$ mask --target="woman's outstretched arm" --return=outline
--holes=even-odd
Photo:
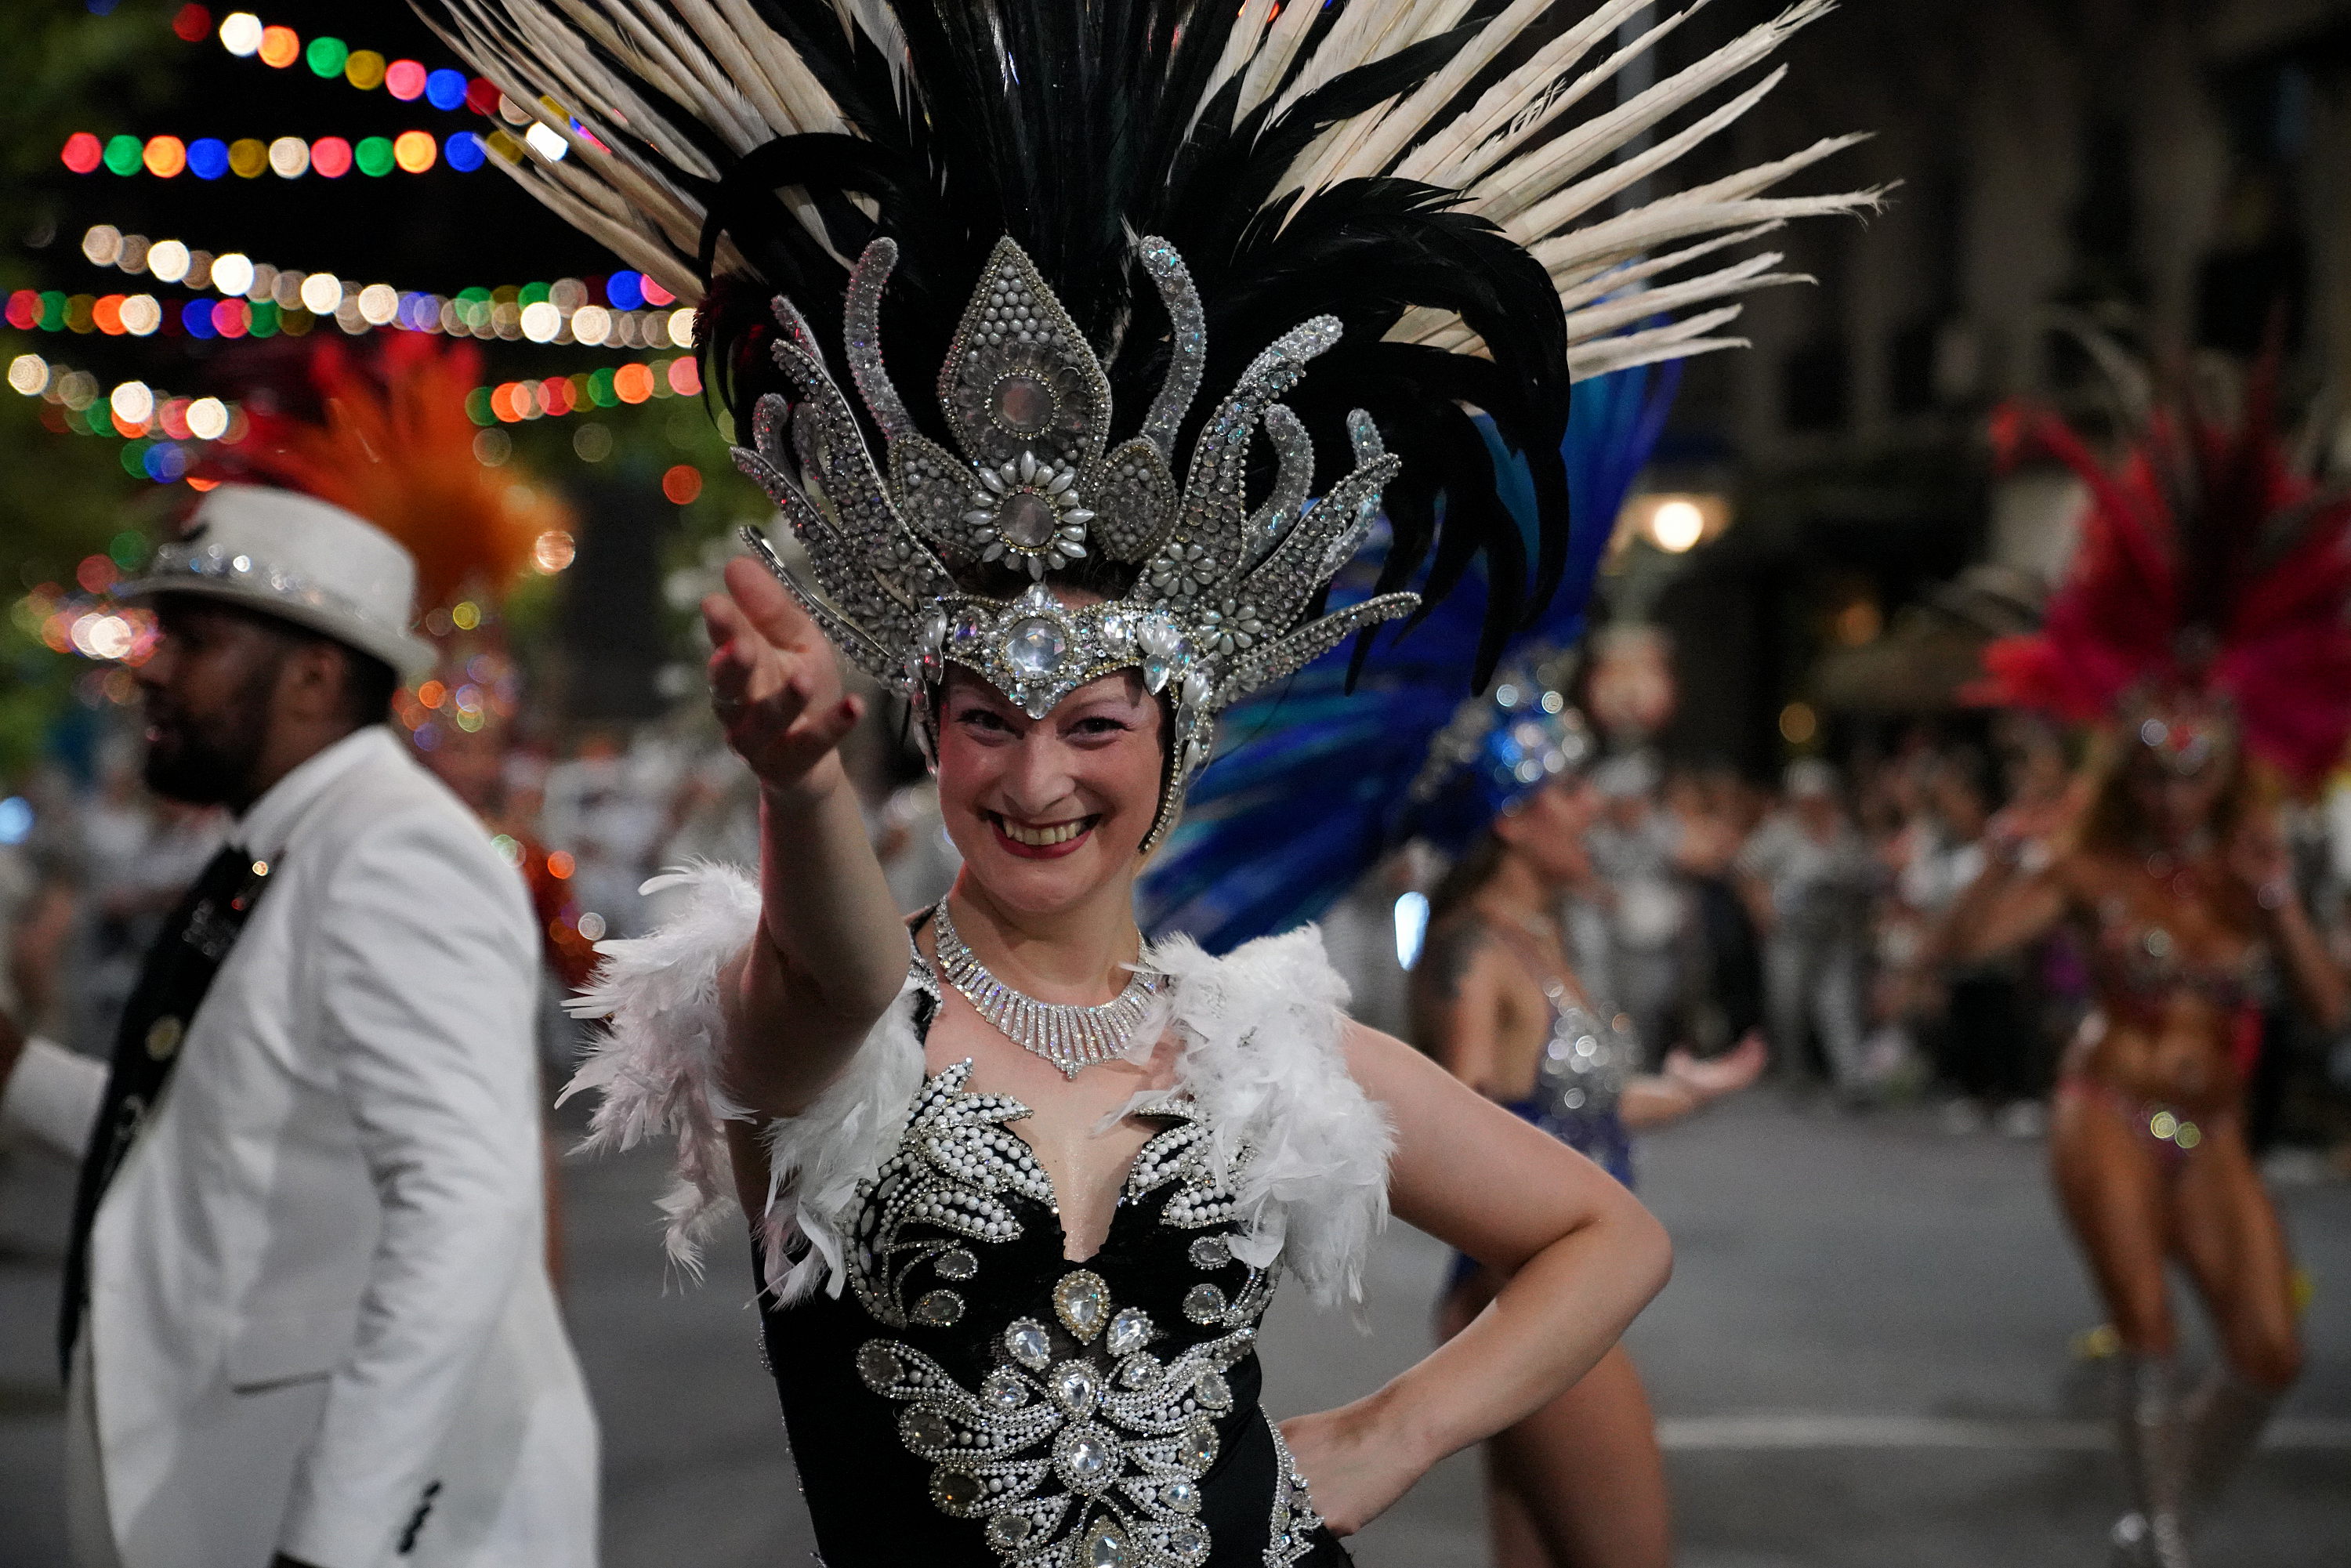
[[[1397,1133],[1389,1188],[1395,1213],[1509,1279],[1499,1295],[1470,1326],[1379,1391],[1347,1406],[1282,1424],[1318,1508],[1337,1533],[1347,1534],[1382,1512],[1437,1461],[1514,1424],[1578,1381],[1601,1358],[1669,1276],[1671,1250],[1663,1228],[1627,1190],[1590,1161],[1476,1093],[1403,1042],[1361,1026],[1350,1026],[1347,1046],[1351,1071],[1392,1116]]]
[[[843,690],[837,656],[814,624],[768,571],[748,559],[737,559],[726,568],[726,592],[705,599],[702,610],[714,651],[707,666],[713,704],[731,746],[750,768],[761,787],[762,915],[758,934],[721,978],[726,1020],[726,1082],[729,1092],[754,1111],[769,1118],[799,1113],[830,1083],[900,989],[907,968],[904,934],[836,747],[862,712],[862,701]]]
[[[1984,867],[1956,901],[1930,938],[1927,959],[1930,963],[1971,964],[2014,951],[2047,935],[2065,915],[2068,904],[2063,863],[2053,860],[2027,869],[2026,862],[2034,850],[2016,821],[2006,811],[1995,817],[1984,835]]]

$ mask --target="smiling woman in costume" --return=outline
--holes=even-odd
[[[2070,921],[2089,952],[2095,1003],[2062,1064],[2051,1150],[2058,1195],[2122,1341],[2116,1392],[2118,1431],[2133,1505],[2113,1532],[2116,1563],[2186,1568],[2189,1511],[2210,1504],[2249,1453],[2300,1364],[2287,1241],[2246,1145],[2242,1097],[2269,1005],[2294,1002],[2328,1030],[2346,1019],[2345,983],[2298,898],[2275,819],[2274,777],[2310,784],[2339,760],[2351,728],[2351,556],[2343,543],[2351,507],[2290,471],[2259,387],[2244,425],[2231,432],[2189,415],[2157,417],[2119,470],[2107,471],[2072,432],[2050,419],[2009,425],[2007,438],[2064,457],[2094,497],[2074,575],[2051,602],[2045,632],[1992,645],[1984,696],[2106,729],[2070,840],[2053,852],[1993,820],[1987,868],[1952,913],[1945,943],[1963,961],[2016,948]],[[2175,1332],[2165,1274],[2176,1258],[2214,1316],[2222,1360],[2184,1401],[2174,1387]]]
[[[684,1185],[671,1204],[682,1249],[731,1194],[753,1213],[771,1362],[827,1563],[1061,1568],[1343,1562],[1339,1544],[1442,1456],[1517,1419],[1593,1364],[1665,1277],[1664,1239],[1622,1187],[1395,1041],[1357,1026],[1311,931],[1211,958],[1188,943],[1143,944],[1132,913],[1135,873],[1175,820],[1223,708],[1481,568],[1491,592],[1483,664],[1562,577],[1567,490],[1557,455],[1572,377],[1719,346],[1730,295],[1781,279],[1773,255],[1716,255],[1786,216],[1850,208],[1858,198],[1761,194],[1839,142],[1576,226],[1745,111],[1774,77],[1647,134],[1748,70],[1825,5],[1810,0],[1604,114],[1573,107],[1674,27],[1615,50],[1641,0],[1327,4],[1016,0],[677,6],[445,0],[449,38],[549,134],[497,148],[531,191],[699,308],[709,380],[750,415],[742,463],[782,507],[806,564],[735,562],[707,606],[714,705],[764,793],[761,877],[692,873],[688,915],[652,938],[619,945],[583,1009],[611,1021],[582,1082],[603,1090],[600,1137],[678,1133]],[[1255,1328],[1284,1270],[1324,1301],[1346,1301],[1390,1208],[1515,1277],[1486,1315],[1428,1361],[1353,1406],[1271,1426],[1259,1408]],[[854,716],[836,653],[909,697],[965,867],[952,894],[907,929],[897,922],[833,748]],[[1501,502],[1473,407],[1526,455],[1540,526],[1528,541]],[[1384,506],[1395,539],[1372,592],[1325,616],[1320,601]],[[939,367],[936,399],[903,400],[883,361]],[[1317,485],[1315,448],[1353,452],[1344,476]]]

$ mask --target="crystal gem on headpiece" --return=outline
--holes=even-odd
[[[886,446],[878,464],[802,318],[779,298],[775,359],[802,393],[788,415],[781,397],[762,398],[737,464],[769,493],[805,549],[814,584],[802,583],[755,533],[745,535],[845,655],[915,702],[926,741],[935,747],[935,692],[950,663],[975,671],[1035,718],[1088,682],[1129,667],[1172,704],[1171,768],[1146,850],[1172,825],[1186,784],[1209,755],[1215,716],[1241,695],[1284,676],[1364,627],[1409,612],[1416,595],[1384,593],[1317,619],[1305,616],[1320,591],[1361,545],[1397,465],[1360,411],[1349,420],[1355,467],[1311,502],[1312,453],[1301,422],[1278,400],[1340,335],[1327,316],[1296,327],[1257,357],[1200,431],[1182,487],[1174,479],[1174,438],[1199,387],[1206,348],[1200,305],[1182,260],[1164,240],[1143,239],[1139,257],[1159,288],[1175,327],[1170,370],[1137,434],[1112,447],[1110,388],[1093,351],[1026,256],[1009,238],[998,242],[966,308],[938,381],[938,402],[960,456],[919,434],[883,366],[877,315],[897,248],[886,236],[869,245],[851,277],[843,330],[852,377]],[[1133,570],[1132,586],[1120,597],[1072,606],[1051,590],[1045,577],[1091,555]],[[1270,494],[1252,510],[1242,491],[1250,442],[1261,426],[1278,460]],[[1029,587],[1009,601],[966,587],[999,563],[1028,572]]]
[[[2195,777],[2232,750],[2237,737],[2233,710],[2223,694],[2173,694],[2168,697],[2142,689],[2128,695],[2121,706],[2125,730],[2170,775],[2182,779]]]

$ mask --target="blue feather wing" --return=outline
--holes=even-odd
[[[1224,715],[1217,754],[1193,786],[1184,819],[1142,879],[1138,896],[1143,926],[1155,937],[1183,932],[1216,954],[1318,917],[1381,859],[1411,836],[1408,793],[1435,738],[1464,701],[1488,603],[1482,580],[1471,580],[1440,601],[1409,631],[1381,630],[1352,694],[1346,690],[1350,649],[1333,650],[1283,684],[1238,703]],[[1575,517],[1563,584],[1538,620],[1513,638],[1511,649],[1566,645],[1581,635],[1589,598],[1625,497],[1655,445],[1678,380],[1678,364],[1623,371],[1578,384],[1562,449]],[[1526,463],[1481,419],[1499,495],[1532,543],[1535,491]],[[1333,603],[1361,593],[1342,584]]]

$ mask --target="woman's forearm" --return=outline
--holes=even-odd
[[[1662,1289],[1670,1272],[1671,1248],[1661,1224],[1628,1195],[1602,1217],[1550,1244],[1517,1270],[1495,1300],[1468,1328],[1368,1398],[1383,1430],[1408,1447],[1422,1464],[1432,1464],[1513,1425],[1569,1388],[1607,1353],[1641,1309]]]
[[[2297,898],[2287,893],[2274,908],[2266,908],[2271,941],[2283,961],[2292,987],[2304,1008],[2324,1030],[2338,1030],[2345,1020],[2346,1003],[2345,981],[2325,945]]]
[[[1696,1090],[1665,1074],[1642,1074],[1628,1081],[1619,1101],[1619,1114],[1626,1129],[1643,1131],[1671,1124],[1695,1113],[1704,1102]]]
[[[774,1115],[797,1113],[823,1088],[898,992],[906,973],[906,947],[894,903],[867,837],[859,801],[837,758],[831,756],[789,790],[763,789],[761,799],[761,917],[759,933],[741,962],[729,1035],[730,1085],[757,1108]]]

